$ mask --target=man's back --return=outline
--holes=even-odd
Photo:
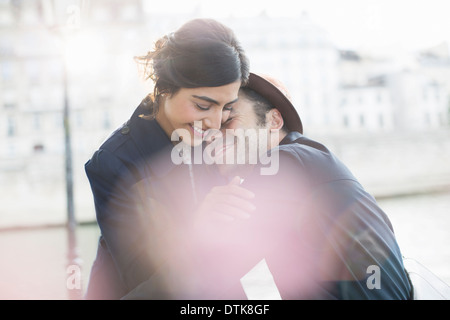
[[[279,172],[273,176],[260,176],[257,169],[254,175],[244,183],[251,190],[257,190],[255,202],[263,221],[263,230],[268,233],[267,238],[263,241],[268,253],[266,260],[283,299],[410,299],[410,284],[403,266],[402,257],[390,221],[371,195],[367,193],[352,174],[326,147],[295,132],[291,132],[281,143],[278,148],[279,156]]]

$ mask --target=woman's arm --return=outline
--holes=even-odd
[[[143,195],[147,193],[142,190],[144,184],[139,184],[135,176],[115,155],[108,151],[101,149],[94,154],[85,167],[88,178],[90,182],[94,198],[97,220],[102,234],[120,277],[129,291],[148,278],[153,273],[164,258],[160,246],[162,242],[161,237],[164,233],[164,223],[155,218],[157,210],[149,197]]]

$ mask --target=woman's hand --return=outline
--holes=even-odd
[[[250,201],[256,197],[254,193],[241,186],[239,177],[234,177],[227,185],[214,187],[206,196],[196,212],[193,223],[193,228],[190,230],[192,238],[196,240],[197,244],[207,245],[208,246],[222,244],[230,244],[240,239],[239,235],[243,232],[238,231],[249,220],[256,209],[255,205]]]
[[[249,219],[256,208],[251,201],[255,197],[254,193],[245,188],[240,185],[240,177],[236,176],[226,186],[217,186],[211,189],[211,190],[200,205],[196,213],[196,219],[199,221],[228,221],[245,220]]]

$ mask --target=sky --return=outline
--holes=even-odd
[[[405,51],[414,51],[433,46],[446,41],[450,43],[450,0],[444,0],[219,0],[172,0],[156,1],[148,0],[146,4],[146,10],[151,12],[172,13],[192,12],[200,3],[202,15],[217,19],[231,15],[250,18],[259,14],[264,10],[269,16],[280,17],[300,16],[302,12],[307,12],[311,19],[326,30],[337,45],[351,49],[364,49],[381,52],[390,50]]]

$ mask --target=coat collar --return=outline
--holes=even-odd
[[[302,134],[296,131],[291,131],[282,139],[279,145],[291,144],[292,143],[304,136]]]
[[[139,105],[126,125],[128,127],[129,133],[143,157],[145,162],[158,177],[163,177],[168,174],[177,166],[171,160],[171,153],[174,146],[170,139],[155,119],[146,119],[141,116],[149,115],[149,111],[144,102]]]

